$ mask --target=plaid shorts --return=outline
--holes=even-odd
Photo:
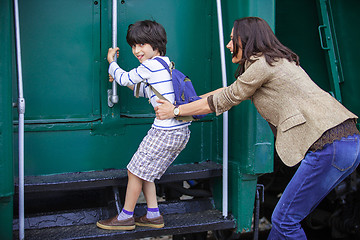
[[[190,137],[190,131],[187,126],[182,128],[171,130],[164,130],[153,128],[150,129],[140,144],[138,149],[127,166],[127,169],[133,174],[142,179],[153,183],[155,179],[160,179],[160,178],[171,164],[185,147]]]

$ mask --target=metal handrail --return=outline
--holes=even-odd
[[[112,3],[112,48],[118,47],[117,46],[117,0],[113,0]],[[108,105],[109,107],[113,107],[119,100],[119,96],[117,94],[117,85],[116,81],[113,81],[112,84],[112,89],[109,89],[108,92]],[[115,54],[114,59],[114,61],[117,61],[117,54]]]
[[[22,68],[21,53],[20,34],[19,17],[19,13],[18,0],[14,0],[15,29],[16,47],[17,68],[18,78],[18,102],[19,124],[18,136],[19,146],[19,160],[18,158],[19,164],[19,239],[23,240],[25,236],[24,225],[24,124],[25,104],[25,100],[23,96],[23,89]]]
[[[222,209],[224,218],[228,216],[228,112],[224,112],[223,115],[223,199],[222,203],[223,205]],[[222,13],[221,6],[221,0],[217,0],[217,8],[218,24],[219,34],[220,50],[221,64],[222,76],[222,80],[223,88],[227,86],[226,68],[225,61],[225,49],[223,29]]]

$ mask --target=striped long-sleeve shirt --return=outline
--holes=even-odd
[[[109,66],[108,72],[115,80],[120,86],[129,86],[134,85],[134,91],[135,89],[135,85],[139,83],[139,96],[149,98],[151,104],[154,108],[160,104],[156,102],[158,98],[153,92],[144,82],[148,82],[150,84],[160,93],[171,102],[174,103],[174,91],[170,74],[168,72],[157,60],[153,59],[149,59],[141,63],[139,67],[133,69],[127,72],[120,68],[116,62],[112,62]],[[161,129],[174,129],[190,125],[190,122],[182,122],[175,119],[171,119],[161,120],[155,118],[153,125],[153,127]],[[168,57],[163,56],[161,57],[166,63],[170,64],[170,61]]]

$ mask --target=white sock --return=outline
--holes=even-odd
[[[129,218],[132,217],[134,212],[131,212],[124,209],[123,208],[121,212],[118,216],[117,219],[120,220],[124,220]]]
[[[147,211],[146,217],[149,219],[159,217],[160,215],[159,208],[148,208]]]

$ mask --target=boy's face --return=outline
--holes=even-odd
[[[150,44],[144,43],[146,44],[136,44],[132,46],[132,51],[134,55],[139,61],[141,63],[143,63],[145,60],[150,59],[156,56],[160,56],[160,54],[158,50],[153,50],[152,46]]]

